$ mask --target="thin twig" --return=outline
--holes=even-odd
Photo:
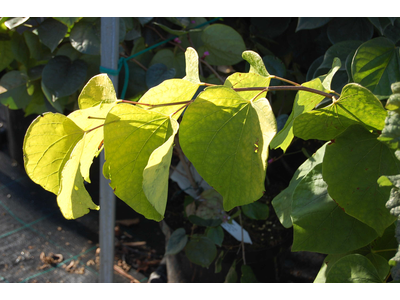
[[[246,265],[245,251],[244,240],[244,232],[242,220],[241,214],[241,210],[238,208],[240,212],[239,215],[239,220],[241,228],[241,242],[242,252],[243,264]]]
[[[306,87],[299,85],[301,86],[270,86],[266,88],[264,87],[258,87],[238,88],[234,88],[232,89],[238,92],[241,91],[250,91],[263,90],[265,89],[269,91],[282,91],[287,90],[302,91],[306,91],[324,96],[330,98],[334,97],[334,96],[328,93],[326,93],[322,91]]]

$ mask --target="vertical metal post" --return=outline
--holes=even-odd
[[[105,160],[103,151],[100,156],[100,226],[99,230],[100,256],[100,275],[99,282],[104,283],[113,283],[114,251],[114,238],[115,216],[115,197],[112,190],[109,185],[109,181],[102,175],[102,168]],[[101,66],[114,70],[118,69],[119,31],[119,18],[115,17],[101,17]],[[116,90],[118,86],[118,76],[108,75],[113,83]]]

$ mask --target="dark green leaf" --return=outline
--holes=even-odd
[[[259,220],[266,220],[269,216],[269,208],[267,204],[257,201],[252,203],[242,206],[242,210],[244,214],[248,217],[252,219]]]
[[[5,68],[9,66],[14,59],[14,57],[12,51],[11,41],[9,40],[0,40],[0,54],[1,52],[0,59],[0,71],[4,70]]]
[[[384,35],[384,30],[391,22],[389,18],[385,17],[368,17],[368,19],[379,31],[381,35]]]
[[[190,222],[199,226],[212,227],[220,225],[222,222],[222,220],[220,219],[204,219],[196,215],[191,215],[188,217]]]
[[[73,29],[71,30],[70,37],[71,43],[74,48],[80,52],[85,54],[96,55],[100,54],[100,41],[101,29],[100,18],[90,19],[84,18],[74,25]]]
[[[272,204],[277,215],[280,221],[284,227],[289,228],[292,226],[292,219],[291,215],[292,211],[292,207],[293,195],[296,188],[301,181],[314,167],[322,162],[327,144],[325,144],[319,149],[297,169],[292,178],[290,182],[288,187],[279,194],[273,199]]]
[[[382,282],[386,279],[389,274],[390,268],[386,259],[379,255],[377,254],[371,253],[367,255],[366,256],[374,266]]]
[[[389,25],[385,27],[383,35],[390,39],[394,43],[396,44],[400,39],[400,18],[396,18],[394,22],[394,24],[389,24]]]
[[[242,265],[241,268],[241,283],[258,283],[259,281],[257,279],[250,266],[246,265]]]
[[[235,259],[232,264],[227,274],[225,279],[225,283],[236,283],[238,279],[237,273],[236,270],[236,259]]]
[[[385,205],[390,193],[390,188],[378,186],[377,179],[382,175],[391,175],[400,173],[400,161],[396,159],[393,152],[383,143],[377,140],[377,136],[360,125],[353,125],[335,139],[334,143],[327,146],[323,163],[323,179],[328,185],[328,191],[330,196],[344,209],[346,213],[365,223],[377,231],[379,235],[382,235],[385,229],[395,221],[395,217],[390,214]]]
[[[149,89],[160,84],[165,80],[174,78],[175,74],[175,69],[172,68],[170,69],[165,65],[161,63],[157,63],[148,68],[148,69],[146,73],[146,84]]]
[[[224,232],[221,226],[216,226],[218,227],[208,227],[206,230],[206,236],[210,239],[218,246],[222,246],[222,242],[224,238]]]
[[[280,35],[288,28],[291,21],[291,17],[278,17],[280,18],[272,17],[266,17],[262,18],[253,17],[251,20],[251,32],[257,36],[268,39],[272,39]]]
[[[177,228],[171,235],[166,246],[166,250],[165,255],[173,255],[178,253],[186,246],[188,239],[184,228]]]
[[[313,29],[321,27],[329,22],[332,18],[333,17],[299,17],[298,19],[298,23],[296,28],[296,32],[301,30],[308,29]]]
[[[215,273],[217,273],[221,272],[222,268],[222,263],[224,256],[224,252],[222,249],[221,251],[217,258],[215,262]]]
[[[367,18],[353,17],[346,17],[344,18],[336,18],[328,24],[327,32],[329,40],[334,44],[339,42],[351,40],[360,41],[366,41],[372,38],[373,33],[374,29],[372,24],[369,22]]]
[[[86,77],[87,67],[85,63],[80,60],[76,60],[72,62],[68,57],[64,56],[57,56],[50,60],[43,70],[42,78],[43,83],[49,91],[56,99],[59,98],[70,95],[76,91],[84,84]]]
[[[30,57],[40,61],[43,57],[44,52],[45,52],[43,48],[47,48],[47,52],[50,53],[49,49],[46,47],[42,47],[42,45],[38,36],[30,31],[25,31],[23,34],[24,37],[28,48],[29,49]]]
[[[32,97],[27,93],[27,89],[26,85],[27,81],[27,75],[19,71],[14,70],[7,73],[1,78],[0,83],[0,102],[4,105],[11,109],[22,109],[26,107]]]
[[[81,17],[54,17],[54,19],[58,20],[60,22],[69,27],[71,27],[77,22],[81,19],[83,18]]]
[[[45,45],[53,52],[63,39],[67,32],[68,28],[67,26],[52,18],[47,18],[43,23],[42,22],[38,28],[38,33],[40,41]]]
[[[275,56],[271,55],[267,55],[262,58],[262,59],[269,74],[271,74],[284,78],[286,75],[286,67],[284,63],[278,58]],[[281,81],[276,79],[272,79],[270,85],[280,85]]]
[[[12,51],[16,60],[23,64],[23,65],[28,66],[29,60],[30,55],[28,47],[23,36],[17,33],[14,33],[12,37],[11,48],[12,46]]]
[[[208,268],[215,258],[217,254],[217,250],[215,245],[213,241],[208,238],[204,236],[193,236],[191,240],[186,244],[185,251],[186,255],[190,261],[194,263]]]

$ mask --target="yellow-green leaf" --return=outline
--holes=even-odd
[[[84,131],[88,131],[85,136],[85,149],[82,155],[80,165],[80,171],[85,180],[90,183],[91,182],[89,177],[90,171],[90,166],[92,165],[94,157],[98,156],[102,149],[101,144],[104,138],[103,128],[102,126],[109,111],[114,106],[116,102],[112,103],[106,103],[92,107],[75,111],[67,116],[72,120]]]
[[[230,88],[223,86],[206,88],[187,109],[183,118],[180,129],[180,143],[183,151],[196,168],[200,175],[223,196],[224,210],[230,210],[236,206],[243,205],[256,201],[263,195],[269,144],[276,131],[276,122],[268,100],[264,98],[253,101],[248,101],[244,99],[236,92]]]
[[[200,84],[199,73],[199,66],[198,55],[195,49],[188,47],[185,53],[186,69],[186,75],[183,79],[187,80],[195,84]]]
[[[165,211],[168,194],[168,189],[169,169],[171,162],[174,139],[179,127],[178,122],[174,119],[170,118],[170,120],[173,132],[165,143],[153,151],[143,172],[143,190],[148,200],[161,215],[164,215]]]
[[[161,104],[173,103],[187,101],[191,100],[193,96],[196,92],[200,84],[196,84],[184,79],[169,79],[154,87],[148,90],[139,101],[143,103],[156,105]],[[166,115],[170,115],[178,110],[184,106],[184,104],[178,104],[176,105],[159,106],[157,107],[151,108],[152,111],[158,112]],[[173,115],[173,118],[178,119],[182,112],[182,109],[179,112]],[[150,109],[144,105],[142,107],[145,109]]]
[[[40,185],[46,190],[58,195],[60,187],[61,173],[65,164],[69,159],[72,151],[79,140],[81,140],[84,134],[83,130],[79,127],[71,120],[62,114],[56,113],[46,113],[35,119],[29,127],[25,136],[23,147],[25,169],[29,177],[36,183]]]
[[[171,134],[170,117],[155,111],[146,110],[136,106],[122,103],[113,107],[108,114],[105,122],[104,133],[105,157],[106,161],[103,168],[103,173],[105,177],[111,180],[110,185],[114,190],[114,193],[136,211],[148,218],[160,221],[163,217],[152,205],[147,199],[142,187],[143,179],[143,170],[147,166],[150,156],[154,150],[166,142]]]
[[[91,78],[82,90],[82,91],[78,98],[79,108],[83,109],[96,106],[100,104],[107,103],[114,103],[117,99],[114,87],[112,82],[107,74],[100,74]]]
[[[63,215],[67,219],[76,219],[88,213],[90,209],[97,210],[100,208],[92,200],[84,186],[83,178],[80,172],[80,160],[85,148],[85,138],[82,138],[76,145],[62,171],[61,178],[61,184],[60,193],[57,198],[57,202]]]

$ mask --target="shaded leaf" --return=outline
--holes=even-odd
[[[400,80],[399,54],[393,42],[383,37],[378,37],[362,44],[358,49],[354,57],[352,65],[352,75],[354,81],[371,90],[378,98],[387,97],[391,94],[390,85],[392,83]]]
[[[38,30],[38,35],[41,42],[45,45],[53,52],[56,48],[61,42],[68,31],[68,27],[60,22],[52,18],[48,18],[42,22],[39,26],[37,30]]]
[[[247,49],[242,38],[239,33],[229,26],[222,24],[213,24],[204,29],[201,37],[204,43],[204,49],[210,53],[205,59],[209,64],[214,65],[232,65],[237,63],[242,60],[241,53]]]
[[[260,220],[266,220],[269,216],[269,208],[267,204],[258,201],[242,206],[241,208],[244,214],[251,219]]]
[[[12,52],[11,40],[0,40],[0,54],[1,52],[0,59],[0,71],[4,70],[5,68],[9,66],[14,59],[14,56]]]
[[[322,178],[322,162],[312,169],[301,181],[297,186],[293,195],[292,212],[294,235],[292,251],[309,251],[330,254],[334,254],[345,253],[365,246],[373,241],[378,235],[374,230],[365,224],[345,213],[328,194],[327,185]]]
[[[12,37],[11,47],[12,49],[13,54],[16,60],[23,64],[23,65],[28,66],[29,62],[29,59],[30,55],[28,47],[23,36],[17,33],[14,33]]]
[[[309,29],[313,29],[321,27],[328,23],[332,18],[333,17],[299,17],[296,29],[296,32],[302,30]]]
[[[70,36],[71,44],[74,48],[80,52],[85,54],[96,55],[100,54],[100,41],[101,29],[100,18],[84,18],[75,24],[71,31]]]
[[[377,271],[372,263],[365,257],[359,254],[350,254],[338,260],[331,268],[326,277],[326,282],[335,283],[380,283],[382,282]]]
[[[394,155],[393,151],[388,148],[385,144],[377,140],[377,136],[359,125],[352,125],[348,129],[335,139],[335,142],[327,146],[323,163],[323,177],[328,186],[329,195],[344,209],[346,213],[365,223],[377,231],[379,235],[382,235],[385,229],[396,220],[386,209],[385,204],[389,196],[390,190],[388,187],[379,188],[377,180],[383,174],[391,175],[400,173],[400,163]]]
[[[216,245],[221,247],[224,237],[224,232],[221,226],[218,226],[214,227],[208,227],[206,230],[206,236],[213,241]]]
[[[240,279],[241,283],[257,283],[259,282],[256,277],[251,267],[247,265],[242,265],[241,268],[241,277]]]
[[[235,259],[232,264],[226,276],[224,283],[236,283],[238,279],[238,276],[236,270],[236,259]]]
[[[148,88],[151,88],[160,84],[165,80],[170,79],[172,79],[175,75],[175,69],[168,69],[164,64],[158,63],[157,63],[148,68],[148,69],[146,73],[146,84]]]
[[[208,268],[212,262],[213,262],[217,255],[217,250],[215,245],[213,241],[208,238],[204,236],[198,236],[194,235],[187,244],[185,248],[185,253],[189,260],[194,263],[201,266]]]
[[[323,160],[324,155],[327,143],[321,147],[309,158],[297,169],[292,178],[290,182],[288,187],[282,191],[273,199],[272,204],[277,215],[281,223],[284,227],[289,228],[292,226],[292,207],[293,195],[295,190],[301,181],[309,172],[313,170],[315,166],[320,164]]]
[[[372,38],[374,31],[373,25],[369,22],[367,18],[353,17],[339,17],[341,18],[336,18],[331,22],[329,24],[327,28],[327,34],[330,41],[334,44],[340,42],[349,40],[362,41],[366,41]]]
[[[8,72],[1,78],[0,83],[0,102],[4,105],[11,109],[22,109],[26,107],[31,99],[31,96],[28,94],[26,85],[27,83],[27,78],[26,74],[16,70]]]
[[[76,60],[72,62],[68,57],[64,56],[54,56],[46,65],[43,70],[42,77],[42,82],[46,87],[52,96],[52,100],[71,95],[71,94],[75,92],[83,85],[86,78],[87,65],[81,60]]]
[[[173,255],[178,253],[182,250],[183,250],[186,245],[188,240],[188,236],[187,236],[185,231],[184,228],[177,228],[171,235],[166,246],[166,250],[165,255]]]

